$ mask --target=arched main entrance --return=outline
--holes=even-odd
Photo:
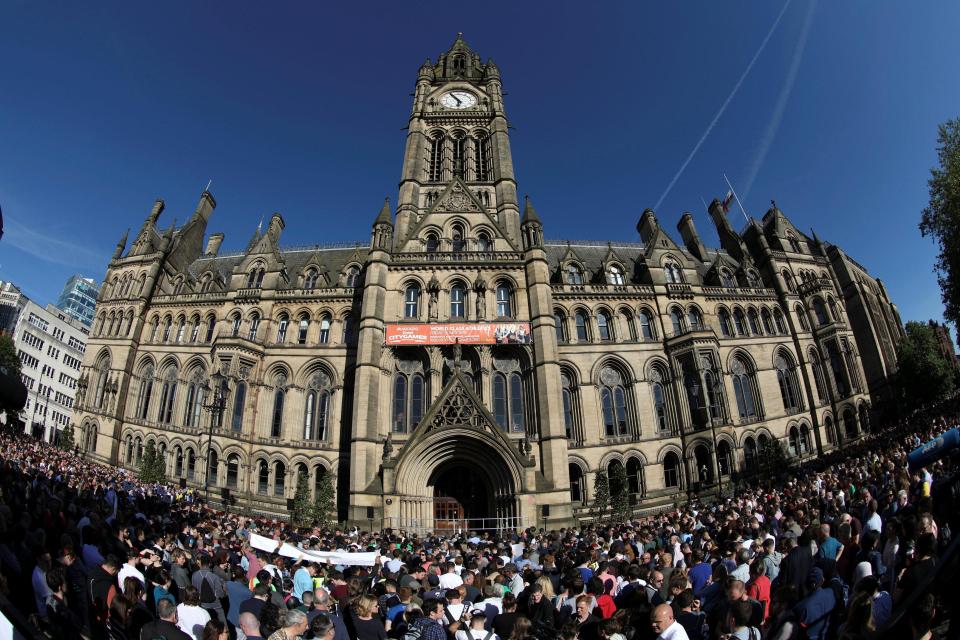
[[[452,463],[447,463],[437,468],[432,475],[428,486],[432,488],[434,500],[434,527],[439,530],[469,528],[470,522],[487,518],[496,513],[496,509],[493,498],[495,493],[488,474],[475,466]]]

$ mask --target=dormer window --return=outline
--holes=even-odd
[[[730,271],[726,269],[720,269],[720,278],[722,286],[728,288],[732,288],[736,287],[736,281]]]
[[[583,275],[581,270],[577,264],[569,264],[566,269],[567,279],[567,283],[571,285],[583,285]]]
[[[312,290],[316,287],[318,276],[318,272],[315,268],[311,268],[306,271],[304,278],[304,289],[308,290]]]
[[[453,58],[453,70],[455,74],[462,75],[465,71],[465,57],[458,55]]]
[[[624,271],[619,265],[610,265],[608,276],[608,280],[609,284],[621,286],[625,284]]]
[[[667,262],[664,266],[664,270],[667,283],[674,283],[678,284],[683,282],[682,273],[680,266],[673,262]]]
[[[792,233],[787,235],[787,239],[792,251],[796,253],[803,253],[801,246],[798,241],[796,237]]]
[[[351,288],[355,288],[359,283],[360,269],[356,266],[351,266],[347,269],[345,281],[346,287]]]

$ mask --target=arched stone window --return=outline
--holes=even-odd
[[[513,318],[512,292],[512,288],[510,284],[506,282],[499,282],[496,286],[496,312],[498,318]]]
[[[451,230],[451,234],[452,250],[459,253],[464,251],[466,247],[465,240],[465,234],[463,226],[459,224],[454,224]]]
[[[669,261],[664,264],[664,271],[667,284],[668,283],[673,283],[677,284],[683,282],[683,277],[681,268],[675,262]]]
[[[586,314],[582,311],[578,310],[575,314],[575,322],[578,342],[585,342],[589,341],[589,337],[587,325],[587,319]]]
[[[174,448],[174,477],[178,478],[183,477],[184,465],[184,457],[182,448],[179,445]]]
[[[477,237],[477,242],[478,250],[484,252],[492,250],[493,244],[489,235],[485,232],[480,232]]]
[[[639,316],[641,331],[641,335],[644,340],[651,340],[655,338],[655,326],[652,322],[650,313],[645,309],[640,311]]]
[[[720,440],[717,444],[717,458],[721,476],[729,476],[732,469],[732,453],[730,445],[726,440]]]
[[[444,135],[440,132],[436,132],[431,136],[430,143],[430,152],[427,170],[428,174],[428,181],[435,182],[439,182],[443,181],[444,142]]]
[[[751,332],[754,335],[763,335],[763,332],[761,328],[758,315],[756,310],[751,308],[748,312],[748,319]]]
[[[718,313],[718,317],[722,335],[725,337],[733,337],[733,326],[729,312],[725,309],[721,308]]]
[[[358,286],[360,282],[360,268],[354,265],[352,265],[346,269],[345,286],[348,288],[354,288]]]
[[[259,314],[255,312],[250,316],[248,338],[251,341],[257,341],[257,335],[261,318]]]
[[[578,265],[574,263],[569,263],[566,268],[566,280],[568,285],[583,285],[583,275],[582,271]]]
[[[801,455],[808,455],[810,448],[810,435],[809,428],[806,424],[802,424],[800,428],[799,437],[799,443]]]
[[[327,427],[330,401],[332,393],[332,384],[328,375],[323,372],[317,372],[312,375],[309,381],[305,399],[305,406],[303,430],[303,439],[323,441],[328,439],[328,431]]]
[[[827,416],[824,421],[824,429],[826,434],[826,438],[829,444],[833,445],[836,444],[836,434],[834,425],[833,420],[831,416]]]
[[[208,319],[206,337],[205,342],[210,342],[212,341],[216,324],[216,318],[211,315]]]
[[[582,469],[579,464],[572,462],[568,464],[568,470],[570,481],[570,497],[572,505],[584,505],[586,502],[586,490],[584,474]]]
[[[283,416],[286,394],[286,387],[287,381],[286,376],[282,374],[278,374],[274,380],[274,399],[270,433],[271,437],[278,438],[282,436]]]
[[[815,348],[811,348],[808,355],[812,370],[818,402],[823,403],[829,401],[822,362],[820,357]]]
[[[195,344],[198,340],[201,327],[201,320],[199,315],[195,315],[191,320],[192,329],[191,330],[190,342]],[[128,332],[129,330],[129,324],[128,326]],[[131,320],[132,322],[132,315]]]
[[[626,468],[627,484],[627,488],[630,505],[636,505],[644,493],[644,472],[642,462],[637,457],[632,457],[627,460]]]
[[[329,344],[331,323],[331,319],[330,315],[325,313],[321,317],[320,321],[319,344]]]
[[[310,318],[308,314],[304,312],[300,316],[298,320],[298,328],[297,343],[302,345],[307,343],[310,322]]]
[[[136,416],[140,419],[146,419],[149,414],[149,408],[152,396],[154,383],[154,370],[152,366],[148,364],[142,371],[140,377],[140,388],[137,403]]]
[[[784,282],[787,289],[790,293],[795,293],[796,289],[793,277],[788,270],[784,269],[781,273]]]
[[[316,288],[319,274],[318,269],[311,267],[304,272],[303,281],[303,288],[308,291],[312,290]]]
[[[814,298],[812,302],[814,313],[818,326],[828,325],[829,321],[823,302],[820,298]]]
[[[218,454],[215,450],[211,449],[208,452],[207,477],[207,483],[211,486],[218,486],[219,459]]]
[[[426,388],[426,381],[424,375],[424,366],[421,361],[413,359],[402,359],[397,362],[397,370],[394,375],[394,386],[392,430],[396,433],[405,433],[412,432],[422,419],[425,410]]]
[[[736,308],[733,313],[734,323],[737,335],[742,336],[748,335],[745,317],[743,312],[740,308]]]
[[[615,368],[609,365],[602,368],[599,376],[600,388],[600,400],[604,423],[604,435],[608,437],[627,435],[629,431],[628,421],[627,398],[621,373]]]
[[[796,253],[803,253],[801,246],[799,242],[796,237],[791,233],[787,233],[787,239],[791,250]]]
[[[636,341],[637,339],[636,329],[632,313],[627,308],[622,308],[617,312],[621,323],[625,330],[625,339],[632,341]]]
[[[184,341],[186,330],[186,322],[185,318],[181,316],[178,320],[178,326],[176,340],[177,343],[183,343]]]
[[[675,336],[680,335],[684,332],[683,321],[683,315],[681,310],[677,307],[672,307],[669,313],[671,321],[673,334]]]
[[[849,383],[841,355],[838,348],[836,341],[831,341],[826,344],[827,355],[833,375],[839,397],[846,397],[850,388]]]
[[[193,480],[196,473],[196,454],[193,449],[188,447],[185,454],[186,455],[187,465],[186,473],[185,477],[189,480]]]
[[[566,438],[578,443],[582,441],[580,425],[579,404],[578,390],[571,377],[565,371],[561,371],[562,405]]]
[[[238,432],[242,431],[245,399],[246,393],[246,382],[241,380],[237,383],[234,398],[233,410],[231,424],[232,431]]]
[[[283,497],[285,494],[285,490],[286,468],[283,462],[277,460],[274,464],[274,495],[278,497]]]
[[[227,459],[226,482],[226,487],[234,490],[238,488],[238,484],[240,460],[239,456],[236,454],[230,454]]]
[[[231,337],[238,337],[240,334],[240,332],[242,321],[241,313],[237,312],[233,314],[232,318]]]
[[[834,298],[830,297],[828,299],[828,307],[829,313],[831,318],[836,321],[840,321],[841,319],[838,307],[836,302]]]
[[[722,268],[719,273],[720,273],[721,286],[728,288],[735,288],[737,285],[737,283],[731,272],[727,268]]]
[[[508,373],[497,371],[493,377],[493,400],[494,416],[497,422],[506,431],[523,432],[525,428],[524,405],[522,377],[518,371],[508,372]]]
[[[740,357],[733,359],[731,367],[731,373],[739,418],[745,420],[758,417],[759,413],[754,399],[758,396],[755,376],[749,363]]]
[[[773,312],[775,324],[777,331],[777,333],[783,335],[787,333],[787,328],[783,314],[778,306]]]
[[[475,177],[477,182],[485,182],[490,180],[491,171],[490,170],[490,137],[483,133],[478,133],[474,140],[475,168]]]
[[[800,457],[801,453],[800,451],[799,432],[796,426],[791,426],[788,433],[788,444],[790,455],[794,457]]]
[[[679,458],[675,452],[668,452],[665,456],[663,462],[664,484],[665,488],[679,488],[681,485],[680,462]]]
[[[202,370],[197,369],[190,378],[187,387],[187,392],[186,401],[184,407],[184,425],[188,427],[196,427],[200,426],[200,413],[204,399],[204,392],[203,388],[204,382],[203,374]]]
[[[785,411],[789,413],[796,412],[802,408],[801,400],[799,394],[794,363],[782,353],[776,357],[775,366],[778,382]]]
[[[170,366],[163,375],[163,381],[157,420],[162,424],[169,424],[173,416],[173,411],[177,386],[177,371],[176,367]]]
[[[289,324],[289,317],[286,313],[282,313],[278,319],[278,325],[276,342],[283,345],[286,341]]]
[[[269,486],[269,467],[266,460],[262,459],[258,461],[257,468],[258,473],[257,493],[264,495],[268,494]]]
[[[439,249],[439,238],[435,233],[431,232],[426,235],[425,240],[425,248],[428,253],[436,253]]]
[[[598,334],[601,341],[609,341],[613,339],[609,316],[605,311],[601,310],[596,313],[598,332]]]
[[[748,436],[744,441],[743,445],[744,455],[744,467],[746,471],[751,471],[757,468],[757,445],[753,438]]]
[[[462,132],[456,131],[452,138],[452,144],[453,160],[452,164],[454,177],[465,178],[466,158],[466,138]]]
[[[625,282],[624,271],[618,264],[613,264],[609,266],[608,275],[608,284],[624,286]]]
[[[555,311],[554,316],[557,342],[562,344],[567,342],[566,325],[566,318],[561,311]]]
[[[450,293],[450,318],[464,318],[466,306],[466,287],[463,283],[457,282],[451,286]]]
[[[747,275],[748,286],[755,288],[762,288],[762,282],[759,276],[756,272],[752,270],[748,270],[746,275]]]
[[[132,464],[134,455],[135,454],[134,447],[133,439],[132,435],[128,434],[126,438],[126,463],[128,466]]]
[[[762,324],[764,332],[768,335],[774,335],[775,331],[772,319],[770,312],[767,308],[763,308],[761,311]]]
[[[695,307],[691,307],[688,309],[687,316],[688,324],[691,331],[700,331],[703,327],[703,322],[701,312]]]
[[[842,417],[844,425],[844,431],[846,438],[853,439],[858,436],[858,426],[856,420],[856,416],[853,410],[848,407],[843,412]]]
[[[672,431],[669,418],[668,406],[665,385],[667,378],[665,371],[661,366],[655,365],[650,371],[651,383],[651,390],[653,402],[656,425],[658,432],[663,433]]]
[[[404,305],[404,318],[413,319],[419,318],[419,308],[421,292],[419,285],[415,283],[411,283],[405,288]]]

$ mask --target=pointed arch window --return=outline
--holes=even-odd
[[[461,134],[453,138],[452,142],[453,162],[453,170],[454,176],[465,179],[466,151],[466,138]]]
[[[279,497],[283,497],[285,494],[285,490],[286,468],[284,463],[280,461],[276,461],[274,464],[274,496]]]
[[[763,308],[760,313],[764,332],[768,335],[774,335],[775,331],[771,315],[768,309]]]
[[[318,275],[318,270],[312,267],[305,272],[304,279],[304,289],[309,291],[315,289],[317,285]]]
[[[231,489],[237,489],[238,483],[240,460],[238,455],[232,454],[227,458],[226,486]]]
[[[259,314],[255,313],[251,315],[248,336],[249,341],[257,341],[257,335],[261,319]]]
[[[809,331],[809,326],[807,318],[807,312],[802,305],[798,304],[795,307],[795,313],[801,330],[805,331]]]
[[[785,269],[781,272],[781,274],[787,289],[790,293],[795,293],[796,291],[794,280],[790,272]]]
[[[787,412],[796,412],[801,408],[795,370],[792,362],[782,355],[779,355],[775,362],[778,382],[784,407]]]
[[[178,478],[183,476],[184,460],[183,451],[180,446],[176,446],[174,450],[174,477]]]
[[[658,369],[654,369],[652,373],[651,389],[655,412],[656,425],[659,432],[667,432],[671,430],[668,421],[667,400],[663,382],[665,378],[662,371]]]
[[[300,317],[298,324],[298,330],[297,343],[302,345],[306,344],[308,335],[310,321],[308,315],[304,313]]]
[[[598,334],[601,341],[609,341],[612,339],[612,335],[609,317],[606,312],[601,310],[597,312],[596,317],[597,320]]]
[[[668,488],[680,488],[680,462],[676,453],[672,452],[668,452],[664,458],[663,464],[664,482],[664,486]]]
[[[187,463],[186,478],[192,481],[195,476],[196,472],[196,454],[193,449],[189,448],[188,447],[186,455],[187,459]]]
[[[815,317],[819,326],[827,325],[829,321],[823,302],[820,298],[814,298],[812,302]]]
[[[632,457],[627,460],[626,468],[627,484],[627,488],[630,504],[635,505],[644,492],[644,477],[643,466],[640,460],[636,457]]]
[[[306,395],[303,430],[303,439],[308,440],[327,441],[328,433],[327,427],[331,393],[331,382],[329,376],[319,371],[311,377]]]
[[[674,337],[683,333],[683,327],[682,312],[677,308],[675,307],[670,310],[670,315]]]
[[[360,277],[360,271],[359,267],[352,265],[347,270],[346,274],[345,283],[346,287],[350,288],[354,288],[358,286]]]
[[[570,481],[570,495],[571,503],[575,505],[584,505],[586,502],[585,480],[583,471],[579,464],[570,462],[568,465],[568,470]]]
[[[608,280],[609,284],[621,286],[625,284],[624,270],[618,264],[611,264],[608,273]]]
[[[749,326],[753,335],[763,335],[763,332],[761,328],[758,315],[756,309],[749,309],[748,314]]]
[[[484,252],[492,250],[493,246],[489,235],[485,232],[481,232],[478,236],[477,240],[478,242],[478,250]]]
[[[522,379],[519,373],[515,372],[507,374],[502,372],[496,372],[493,377],[493,395],[494,415],[498,424],[506,431],[523,432],[525,428],[523,389]]]
[[[246,389],[246,382],[240,381],[236,386],[231,424],[232,431],[239,432],[242,430]]]
[[[639,318],[642,338],[645,340],[650,340],[654,339],[654,327],[651,321],[651,315],[646,309],[639,312]]]
[[[490,151],[489,147],[490,141],[489,137],[483,134],[479,134],[475,139],[474,144],[475,162],[476,180],[480,182],[487,182],[490,178],[490,171],[489,167]]]
[[[762,288],[762,282],[758,274],[752,270],[748,270],[747,273],[747,278],[749,286],[755,288]]]
[[[728,269],[725,268],[720,270],[720,277],[722,286],[728,288],[734,288],[738,285],[732,274]]]
[[[508,283],[500,282],[496,288],[496,301],[497,317],[502,318],[513,318],[511,299],[512,295],[512,288]]]
[[[821,360],[815,349],[811,349],[808,356],[812,368],[818,402],[822,403],[826,402],[829,398],[826,391],[826,386],[823,368]]]
[[[289,316],[286,314],[281,314],[278,321],[277,343],[281,344],[285,343],[289,324]]]
[[[690,307],[687,314],[688,322],[691,331],[700,331],[703,327],[702,317],[699,310],[695,307]]]
[[[626,329],[626,338],[632,341],[637,341],[636,327],[632,313],[628,310],[624,308],[619,311],[619,315],[622,322],[622,326]]]
[[[586,314],[582,311],[578,310],[575,314],[575,322],[578,342],[585,342],[589,340]]]
[[[840,352],[835,341],[832,341],[826,344],[827,354],[839,397],[845,397],[849,388],[850,388]]]
[[[242,319],[239,313],[236,313],[233,317],[232,321],[232,325],[231,332],[232,337],[238,337],[240,333]]]
[[[439,249],[439,240],[436,234],[430,233],[426,235],[425,241],[426,251],[429,253],[436,253]]]
[[[216,323],[216,318],[212,316],[208,319],[206,337],[205,342],[209,343],[212,341]]]
[[[148,366],[141,375],[140,390],[136,414],[138,418],[143,419],[147,418],[154,385],[154,369]]]
[[[775,324],[778,334],[787,334],[787,328],[783,314],[779,308],[775,308],[773,313],[774,317]]]
[[[717,445],[717,460],[721,477],[722,476],[727,476],[730,474],[732,467],[732,453],[730,445],[726,440],[721,440]]]
[[[721,330],[721,334],[725,337],[733,337],[733,327],[730,314],[726,309],[719,309],[718,316]]]
[[[394,414],[392,429],[396,433],[405,433],[412,432],[422,419],[425,408],[426,388],[421,363],[412,363],[404,361],[400,363],[401,368],[409,372],[397,371],[394,378],[394,396],[393,400]]]
[[[431,137],[430,144],[430,153],[428,167],[428,180],[432,182],[439,182],[443,180],[444,141],[443,135],[438,131]]]
[[[450,290],[450,314],[451,318],[465,318],[465,307],[466,287],[460,283],[455,283]]]
[[[210,449],[208,452],[207,479],[208,484],[212,486],[217,486],[219,461],[218,453],[214,450]]]
[[[746,320],[743,311],[739,308],[734,310],[733,317],[737,335],[742,336],[748,335],[747,332]]]
[[[576,390],[570,377],[565,373],[561,371],[562,399],[562,408],[564,419],[565,433],[566,439],[573,439],[576,432],[577,417],[575,399],[576,401]]]
[[[412,319],[419,317],[420,287],[416,284],[411,284],[406,287],[404,302],[404,317]]]
[[[201,326],[201,321],[198,315],[192,321],[192,328],[190,340],[191,343],[196,343],[198,339]],[[128,332],[129,330],[129,324],[128,326]],[[132,316],[131,319],[132,322]]]
[[[600,397],[604,423],[604,432],[607,437],[623,436],[628,432],[626,394],[624,388],[621,374],[614,367],[606,366],[600,372]]]
[[[162,424],[168,424],[172,421],[174,403],[177,386],[177,372],[175,368],[171,367],[164,376],[164,381],[162,387],[160,405],[158,416],[158,422]]]
[[[740,419],[745,420],[757,417],[756,399],[756,381],[749,364],[738,357],[733,362],[731,368],[735,397]]]
[[[267,494],[269,487],[269,467],[267,461],[262,459],[257,462],[257,476],[258,480],[257,485],[257,493],[263,495]]]
[[[275,385],[273,409],[271,424],[271,437],[277,438],[282,436],[283,416],[286,393],[286,377],[282,375],[278,375],[275,380]]]
[[[705,399],[711,420],[717,420],[723,417],[722,405],[721,401],[722,395],[721,386],[722,384],[713,371],[708,370],[703,372]]]
[[[465,249],[464,231],[462,225],[456,224],[452,229],[452,236],[451,240],[452,244],[452,251],[457,252],[463,252]]]
[[[325,314],[321,317],[320,323],[319,344],[328,344],[329,342],[331,323],[331,319],[329,315]]]
[[[579,266],[572,263],[566,267],[566,276],[567,284],[572,285],[583,285],[583,275]]]
[[[180,318],[179,320],[176,341],[178,343],[183,343],[185,338],[186,330],[186,322],[185,318]]]
[[[682,270],[680,268],[675,262],[667,262],[664,266],[664,270],[667,283],[673,283],[678,284],[683,282]]]
[[[167,317],[164,322],[164,328],[163,332],[162,341],[165,343],[169,342],[171,331],[172,323],[172,319],[169,317]]]
[[[566,318],[561,312],[557,311],[554,315],[557,342],[562,344],[567,342],[566,327]]]

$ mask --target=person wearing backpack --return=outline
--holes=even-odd
[[[225,622],[225,616],[220,599],[226,596],[226,588],[222,579],[211,570],[211,558],[207,555],[200,555],[199,560],[200,567],[192,576],[192,586],[198,591],[201,606],[208,611],[211,615]]]
[[[147,623],[142,628],[139,636],[139,640],[191,640],[191,636],[187,634],[178,627],[178,614],[176,605],[170,600],[164,599],[157,602],[158,619]]]
[[[492,630],[487,631],[485,627],[486,621],[486,616],[481,612],[476,612],[472,614],[469,623],[469,628],[458,630],[455,636],[455,640],[500,640],[499,636]]]
[[[728,610],[727,627],[730,631],[728,635],[724,636],[727,640],[761,640],[761,634],[759,629],[750,625],[750,619],[753,614],[753,606],[748,602],[743,600],[732,603]]]

